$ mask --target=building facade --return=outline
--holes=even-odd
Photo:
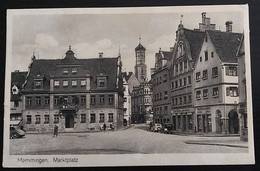
[[[170,94],[171,92],[169,86],[170,86],[169,81],[169,71],[167,67],[169,61],[172,57],[173,53],[173,51],[161,51],[161,48],[158,53],[155,54],[155,67],[153,68],[153,72],[151,76],[152,83],[153,99],[153,118],[155,123],[159,123],[163,124],[170,123],[171,118],[170,113],[171,108],[170,99]]]
[[[131,94],[129,86],[129,78],[131,77],[132,73],[129,73],[129,75],[125,72],[121,75],[123,75],[123,83],[124,99],[124,126],[129,126],[131,123],[131,117],[132,113],[131,108],[132,108],[131,101]]]
[[[245,55],[244,38],[244,34],[241,39],[241,42],[239,46],[237,54],[238,60],[238,80],[239,100],[238,107],[241,119],[240,124],[240,137],[242,141],[248,141],[248,137],[247,118],[247,102],[246,87],[247,89],[246,82],[246,74],[245,59]]]
[[[193,73],[194,69],[194,64],[199,54],[199,50],[201,46],[203,39],[205,35],[205,32],[200,30],[192,30],[184,28],[183,24],[180,23],[176,32],[176,40],[170,66],[169,74],[170,78],[169,82],[170,86],[170,90],[171,94],[170,95],[172,109],[171,107],[171,122],[173,125],[173,130],[177,132],[192,132],[196,130],[195,127],[194,116],[195,112],[194,105],[194,92],[193,94],[194,86],[194,77]],[[203,22],[204,21],[205,13],[202,17]],[[206,29],[206,25],[202,28]],[[211,23],[208,20],[207,24]],[[201,23],[205,25],[205,23]]]
[[[197,132],[202,132],[206,133],[210,132],[217,133],[235,134],[239,133],[239,119],[237,111],[238,99],[238,84],[237,61],[236,53],[241,39],[241,33],[232,33],[232,25],[231,27],[232,22],[226,22],[227,28],[226,32],[224,32],[213,30],[206,30],[206,32],[200,52],[195,64],[194,76],[195,80],[194,92],[195,94],[195,119],[194,117]]]
[[[25,130],[32,132],[49,132],[53,130],[54,125],[58,126],[60,132],[73,132],[99,130],[102,124],[106,123],[107,126],[114,124],[117,129],[123,127],[123,83],[121,69],[121,56],[113,58],[104,58],[102,53],[99,54],[99,58],[87,59],[77,59],[70,47],[66,54],[65,58],[49,60],[32,58],[32,63],[30,64],[28,74],[24,83],[22,92],[23,96],[23,106],[22,110]]]
[[[132,123],[142,123],[148,121],[152,121],[153,116],[152,107],[152,86],[151,81],[148,81],[147,76],[147,67],[145,63],[145,53],[146,49],[145,48],[141,43],[141,38],[139,38],[139,43],[137,47],[135,49],[136,60],[135,71],[135,76],[137,79],[139,83],[139,85],[137,84],[133,86],[133,91],[131,92],[132,108]],[[129,83],[131,82],[130,80]]]
[[[27,72],[19,72],[17,69],[16,71],[11,73],[11,91],[10,108],[10,119],[11,123],[15,123],[14,124],[19,122],[22,121],[22,96],[21,92],[23,83],[25,82],[25,78],[27,74]]]

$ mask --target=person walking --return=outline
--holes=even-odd
[[[104,122],[103,127],[105,133],[106,130],[106,124]]]
[[[56,125],[54,125],[54,132],[53,137],[56,137],[57,139],[58,133],[58,126]]]
[[[115,128],[114,123],[113,122],[111,125],[110,123],[110,128],[113,132]]]

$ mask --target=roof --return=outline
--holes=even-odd
[[[97,76],[101,74],[101,71],[107,78],[107,89],[105,90],[116,90],[117,86],[116,87],[117,77],[117,64],[118,60],[117,57],[111,58],[107,58],[103,57],[105,58],[101,58],[79,59],[74,58],[76,59],[70,58],[74,61],[77,60],[78,62],[76,63],[81,64],[81,66],[85,71],[85,73],[80,73],[85,75],[87,72],[91,77],[91,89],[96,89],[97,85],[96,84]],[[53,74],[54,76],[58,65],[59,66],[66,63],[62,63],[63,59],[54,59],[50,60],[40,59],[35,59],[31,65],[30,68],[30,72],[28,78],[27,77],[27,82],[24,88],[25,91],[29,91],[33,90],[34,80],[37,76],[38,75],[43,76],[44,82],[43,87],[43,91],[49,91],[50,87],[49,82],[50,82],[50,78]],[[67,66],[71,64],[76,64],[74,63],[67,63],[66,67]]]
[[[221,61],[224,62],[229,62],[234,63],[232,62],[237,62],[237,58],[236,56],[237,50],[239,46],[241,41],[242,35],[241,33],[224,32],[216,31],[207,31],[214,46],[218,55],[219,55]]]
[[[135,51],[142,50],[146,51],[144,50],[146,50],[142,44],[140,42],[139,44],[135,49]]]
[[[25,80],[25,78],[28,72],[12,72],[11,75],[11,87],[13,87],[13,85],[16,85],[18,89],[21,89],[23,84],[24,84]]]
[[[191,55],[192,59],[195,60],[199,54],[200,52],[201,46],[203,42],[205,36],[205,32],[200,31],[196,30],[192,30],[184,28],[183,28],[185,36],[188,42],[190,47]]]
[[[172,58],[173,52],[174,51],[160,51],[163,53],[164,59],[168,60]]]
[[[125,78],[126,81],[128,82],[129,79],[133,73],[134,72],[129,72],[129,74],[126,73],[128,72],[122,72],[122,77]]]

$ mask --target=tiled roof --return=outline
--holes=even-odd
[[[140,42],[139,44],[135,49],[135,51],[140,50],[144,50],[145,51],[146,50]]]
[[[191,52],[191,56],[193,60],[195,60],[199,54],[200,52],[201,46],[203,42],[205,36],[205,32],[200,31],[196,30],[191,30],[184,28],[184,33],[187,40],[189,44]]]
[[[20,91],[22,88],[23,83],[24,85],[26,74],[27,76],[27,72],[12,72],[11,75],[11,89],[15,84]],[[11,101],[20,100],[20,95],[18,94],[13,94],[11,90]]]
[[[242,34],[240,33],[225,32],[215,31],[207,31],[213,44],[216,49],[217,53],[219,56],[222,62],[229,62],[234,63],[232,62],[237,62],[237,58],[236,56],[237,50],[239,46],[242,36]]]
[[[100,72],[104,73],[105,76],[107,76],[107,89],[105,90],[116,90],[117,72],[117,64],[118,60],[117,57],[113,57],[115,58],[101,58],[81,59],[77,59],[75,58],[79,63],[83,65],[83,67],[86,71],[91,77],[91,89],[96,89],[96,83],[97,77],[100,73]],[[50,81],[50,76],[54,74],[56,69],[58,65],[63,64],[60,62],[64,59],[43,60],[45,59],[37,59],[35,60],[34,60],[30,68],[30,72],[28,78],[27,77],[27,82],[24,88],[25,91],[29,91],[33,90],[33,84],[34,78],[38,75],[43,76],[44,78],[44,84],[43,91],[49,91],[50,87],[49,83]]]
[[[173,52],[171,51],[160,51],[163,53],[164,59],[168,60],[172,58]]]

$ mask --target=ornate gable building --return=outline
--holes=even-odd
[[[24,83],[22,92],[23,96],[23,112],[24,128],[28,131],[47,132],[52,131],[54,124],[58,125],[60,131],[65,132],[71,132],[95,130],[100,130],[101,124],[105,123],[108,125],[114,123],[117,129],[123,126],[123,82],[121,72],[121,56],[113,58],[104,58],[102,53],[99,54],[99,58],[87,59],[77,59],[75,56],[70,46],[66,54],[65,58],[50,60],[32,58],[32,63],[30,64],[28,74]]]

